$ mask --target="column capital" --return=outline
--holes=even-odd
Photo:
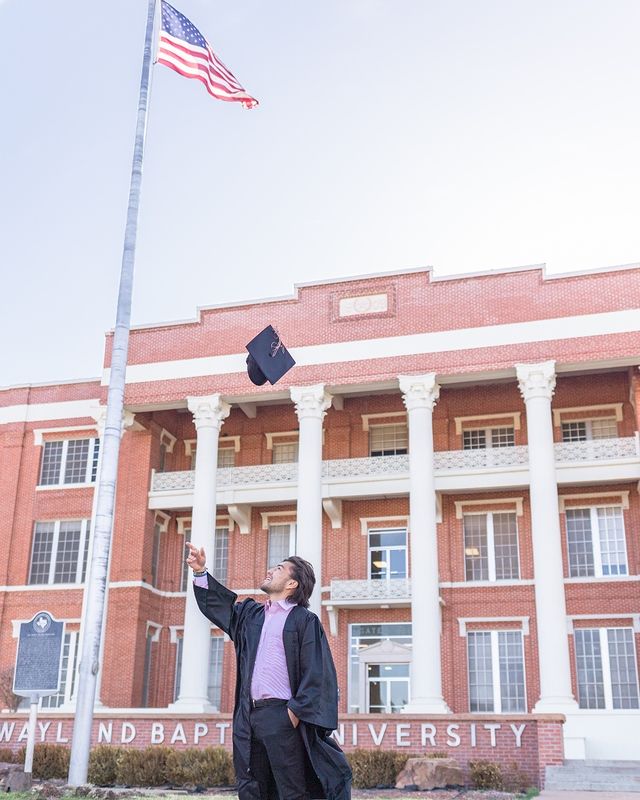
[[[555,365],[555,361],[552,360],[535,364],[515,364],[519,388],[525,402],[531,399],[538,398],[546,399],[550,401],[554,393],[556,382]]]
[[[90,415],[97,423],[98,438],[103,439],[104,437],[107,419],[107,405],[96,402],[92,404]],[[121,427],[121,437],[126,430],[134,429],[135,430],[144,430],[142,426],[135,422],[135,413],[123,408]]]
[[[296,387],[290,387],[290,396],[295,405],[298,419],[311,418],[322,420],[333,399],[332,395],[326,392],[324,384],[317,384],[312,386]]]
[[[400,389],[403,395],[403,401],[408,411],[418,408],[426,408],[431,411],[439,397],[440,386],[436,383],[436,373],[429,373],[422,375],[398,376]]]
[[[188,409],[192,412],[196,429],[213,428],[219,430],[223,422],[228,416],[232,407],[222,399],[220,394],[206,396],[196,396],[186,397],[187,401]]]

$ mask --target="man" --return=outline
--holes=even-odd
[[[330,734],[337,726],[338,691],[335,668],[327,641],[318,617],[308,610],[309,598],[316,582],[312,564],[297,556],[291,556],[268,571],[260,589],[268,595],[266,604],[250,599],[237,603],[237,596],[207,573],[205,551],[188,543],[187,563],[194,573],[194,592],[201,612],[230,636],[235,645],[237,664],[235,703],[233,719],[233,755],[240,800],[305,800],[310,797],[346,800],[350,797],[351,771],[344,755]]]

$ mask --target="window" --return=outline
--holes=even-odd
[[[143,678],[142,697],[141,708],[149,707],[149,692],[150,688],[152,664],[153,642],[157,632],[154,628],[149,628],[146,635],[145,646],[145,655],[143,671]]]
[[[180,635],[176,640],[176,664],[174,680],[174,695],[173,699],[175,703],[178,700],[180,692],[180,681],[183,647],[183,639]]]
[[[221,703],[222,675],[223,669],[223,650],[224,640],[222,636],[212,636],[211,640],[208,679],[208,687],[207,692],[210,703],[219,711]]]
[[[372,529],[368,531],[369,543],[369,575],[371,580],[389,580],[407,578],[407,528],[381,530]]]
[[[293,463],[298,462],[298,441],[294,441],[292,442],[274,442],[272,452],[272,463],[276,464],[281,463]]]
[[[375,456],[400,455],[407,454],[408,450],[408,429],[406,423],[397,423],[399,424],[371,425],[369,429],[369,456]]]
[[[162,441],[160,445],[159,456],[159,461],[158,472],[164,472],[165,470],[166,459],[167,451],[167,445]]]
[[[471,712],[507,713],[526,712],[526,704],[522,631],[495,631],[468,631],[467,636],[468,666],[469,672],[469,699]]]
[[[208,683],[207,692],[209,700],[214,707],[219,710],[221,703],[221,696],[223,669],[223,654],[224,638],[221,636],[211,636],[211,643],[209,660]],[[178,699],[180,691],[180,680],[183,650],[183,639],[180,635],[176,641],[176,665],[174,681],[174,692],[173,697],[174,703]]]
[[[621,507],[598,507],[566,509],[567,540],[569,561],[569,573],[571,577],[578,577],[627,575],[627,560],[623,514]]]
[[[228,561],[228,552],[229,530],[226,526],[224,527],[216,527],[215,531],[214,548],[214,552],[209,555],[209,561],[207,568],[210,574],[215,578],[223,583],[227,581]],[[181,591],[185,592],[188,589],[190,580],[190,571],[186,561],[188,551],[185,544],[183,551],[183,562],[181,580]],[[188,541],[191,534],[191,527],[185,527],[184,530],[185,541]]]
[[[473,429],[468,429],[463,431],[463,449],[468,450],[507,447],[515,446],[515,440],[514,427],[506,427],[493,427]]]
[[[617,423],[615,417],[611,418],[597,418],[589,420],[579,420],[564,422],[561,424],[562,436],[562,442],[568,442],[583,441],[599,439],[617,438]]]
[[[400,713],[408,703],[409,697],[409,663],[394,664],[387,663],[383,664],[368,664],[367,669],[367,713]]]
[[[352,624],[350,636],[349,687],[348,707],[349,713],[360,713],[359,688],[359,654],[363,648],[386,641],[398,643],[410,647],[412,642],[411,623],[381,623],[379,624]]]
[[[222,446],[218,448],[217,455],[217,468],[227,468],[235,466],[235,446]],[[196,465],[196,458],[197,446],[195,442],[192,442],[189,451],[190,459],[190,469],[195,471]]]
[[[91,483],[96,481],[99,452],[99,440],[94,438],[45,442],[43,449],[39,482],[39,486],[47,486]]]
[[[65,521],[37,522],[35,526],[29,578],[29,584],[84,583],[88,556],[90,520]]]
[[[160,557],[161,537],[161,532],[162,530],[160,525],[156,523],[154,526],[153,537],[153,541],[151,563],[151,581],[153,586],[157,586],[158,581]]]
[[[269,525],[268,532],[268,542],[267,569],[272,567],[283,561],[296,550],[296,527],[295,523],[285,523],[283,524],[275,524]]]
[[[221,447],[218,449],[217,460],[217,468],[230,468],[235,466],[235,447]]]
[[[465,580],[470,581],[491,581],[520,579],[516,512],[493,512],[478,514],[463,514],[465,566]]]
[[[78,653],[78,632],[66,632],[64,635],[61,659],[60,691],[56,694],[42,697],[39,704],[42,709],[55,708],[59,707],[64,703],[70,702],[75,693],[75,683]]]
[[[633,628],[610,628],[578,629],[574,631],[578,688],[579,707],[586,709],[639,709],[638,677]]]

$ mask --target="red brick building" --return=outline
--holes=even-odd
[[[565,715],[564,746],[567,757],[640,759],[638,660],[640,637],[640,446],[640,266],[550,277],[539,267],[439,279],[423,269],[298,287],[293,297],[200,310],[195,321],[140,326],[131,332],[124,419],[96,730],[101,741],[227,743],[235,675],[232,645],[195,610],[183,558],[185,536],[207,548],[210,570],[241,596],[255,595],[266,568],[295,550],[315,563],[320,581],[312,600],[328,631],[341,686],[341,738],[347,746],[449,750],[460,758],[518,759],[531,773],[563,757],[559,715]],[[91,551],[91,521],[112,338],[107,335],[104,380],[9,388],[0,392],[0,497],[4,543],[0,551],[0,668],[13,667],[18,625],[44,608],[67,623],[61,695],[43,699],[44,740],[68,739],[73,708],[85,577]],[[246,377],[244,344],[268,323],[275,324],[298,364],[274,387],[254,387]],[[23,729],[21,716],[0,716],[0,740],[16,745]]]

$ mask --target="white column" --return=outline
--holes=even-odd
[[[439,395],[439,386],[435,381],[435,372],[420,376],[399,376],[399,382],[408,415],[410,480],[410,510],[412,651],[410,700],[406,711],[413,713],[450,713],[442,694],[441,653],[441,622],[436,517],[436,498],[434,481],[432,412]]]
[[[316,576],[316,586],[310,600],[310,609],[320,617],[321,606],[322,558],[322,425],[325,414],[331,403],[333,397],[326,392],[323,383],[314,386],[300,387],[292,387],[290,391],[299,421],[299,454],[298,477],[297,528],[297,554],[311,562]]]
[[[551,400],[555,387],[555,362],[548,361],[537,364],[516,364],[516,370],[520,389],[526,405],[530,482],[530,494],[538,649],[540,681],[540,697],[533,710],[538,713],[572,711],[578,708],[572,694],[562,556],[561,536],[554,451]]]
[[[220,428],[230,411],[230,406],[222,400],[220,394],[208,396],[187,398],[188,408],[193,414],[197,435],[197,441],[192,516],[191,540],[197,547],[204,547],[208,560],[213,558],[215,535],[217,453]],[[169,707],[173,710],[188,713],[210,712],[214,710],[207,697],[208,668],[210,649],[210,624],[199,609],[189,580],[187,590],[182,650],[179,699]]]

